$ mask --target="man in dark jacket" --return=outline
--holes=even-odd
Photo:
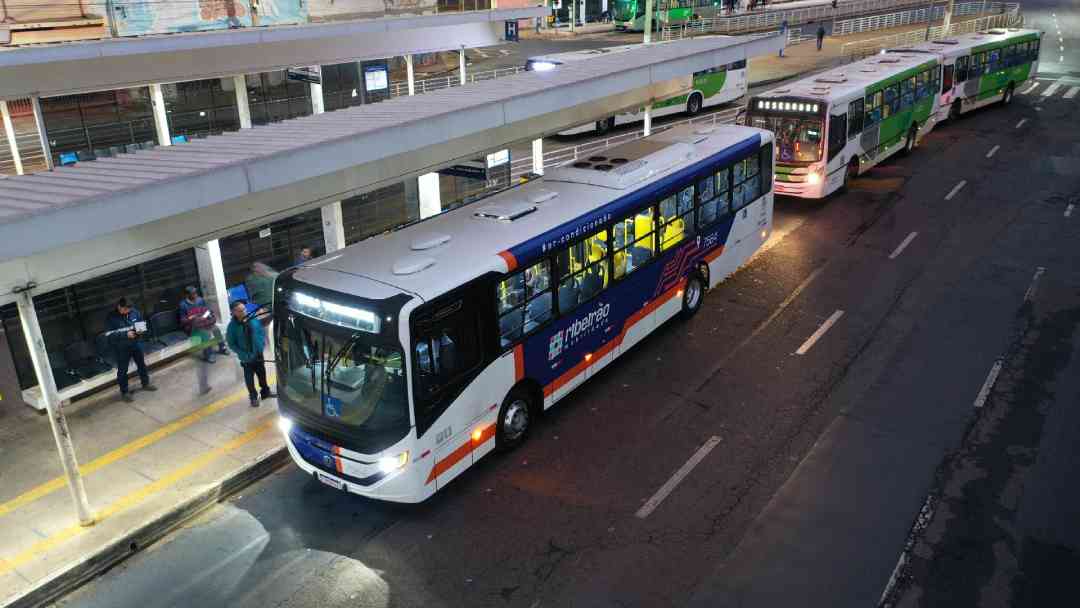
[[[258,377],[262,399],[268,399],[276,396],[270,389],[267,382],[263,353],[265,346],[265,331],[259,319],[248,317],[246,302],[238,299],[232,306],[232,318],[227,328],[226,335],[228,346],[237,356],[240,361],[244,374],[245,383],[249,392],[250,405],[258,408],[260,394],[256,392],[255,377]]]
[[[148,330],[140,314],[126,298],[121,298],[106,319],[106,326],[109,333],[109,340],[117,366],[117,380],[123,401],[133,402],[128,383],[128,369],[131,361],[135,362],[143,389],[149,391],[157,391],[156,387],[151,384],[143,353],[143,348],[140,339]]]

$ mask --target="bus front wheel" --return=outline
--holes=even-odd
[[[690,96],[687,105],[687,113],[692,116],[696,115],[702,110],[703,103],[701,95],[695,93]]]
[[[683,290],[683,298],[681,315],[684,320],[688,319],[695,315],[700,308],[703,301],[706,287],[706,283],[700,272],[695,272],[688,276],[686,284]]]
[[[534,397],[524,386],[514,388],[506,397],[500,409],[496,424],[496,446],[499,450],[508,451],[522,444],[526,439],[531,428],[535,410]]]
[[[858,158],[854,156],[848,164],[845,174],[842,189],[846,191],[848,187],[859,175],[860,164]]]

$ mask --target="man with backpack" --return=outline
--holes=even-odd
[[[248,390],[251,407],[259,407],[261,398],[266,399],[277,397],[268,386],[263,352],[265,347],[265,331],[261,323],[257,318],[249,317],[247,310],[247,301],[237,300],[232,305],[232,318],[227,328],[226,335],[228,346],[237,356],[243,369],[245,382]],[[259,379],[260,392],[256,393],[255,376]]]

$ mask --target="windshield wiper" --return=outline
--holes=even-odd
[[[346,354],[350,352],[357,342],[364,337],[363,334],[355,333],[344,343],[342,347],[329,363],[324,363],[323,373],[324,371],[323,386],[325,398],[332,397],[330,379],[333,371]]]

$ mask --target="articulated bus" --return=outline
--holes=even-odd
[[[922,137],[937,124],[941,71],[938,56],[920,53],[891,53],[878,55],[782,86],[750,99],[747,110],[747,124],[772,131],[776,141],[776,170],[774,187],[775,193],[806,198],[821,198],[843,187],[852,179],[898,151],[911,151]]]
[[[658,101],[653,104],[652,114],[653,118],[685,112],[696,116],[703,108],[725,103],[743,97],[747,91],[746,60],[739,61],[694,73],[692,79],[687,78],[686,93]],[[554,54],[530,58],[526,64],[526,70],[543,71],[557,69],[560,65],[638,48],[643,45],[636,44]],[[560,135],[579,134],[595,130],[597,134],[605,134],[616,126],[643,120],[644,107],[634,111],[617,114],[598,121],[594,124],[586,124],[562,131]]]
[[[1042,33],[1037,29],[991,29],[985,32],[964,34],[951,38],[921,43],[917,45],[892,50],[888,53],[927,53],[937,55],[943,66],[943,73],[940,104],[941,118],[955,119],[964,113],[999,101],[1005,104],[1010,103],[1016,90],[1037,74]]]
[[[334,488],[385,501],[422,502],[492,450],[512,448],[524,441],[538,416],[672,317],[688,317],[698,310],[708,290],[733,273],[761,247],[772,226],[772,134],[750,127],[724,126],[695,131],[686,126],[613,147],[487,199],[353,245],[281,274],[275,285],[275,338],[277,347],[280,423],[291,457],[302,470]]]

